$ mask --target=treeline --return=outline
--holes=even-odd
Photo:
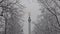
[[[41,12],[43,14],[38,16],[40,17],[39,18],[42,16],[44,18],[39,20],[36,22],[39,24],[35,24],[34,31],[33,29],[34,34],[60,34],[60,3],[59,5],[60,1],[58,0],[38,0],[39,3],[42,3],[43,8]],[[40,20],[41,20],[41,21],[40,22]]]
[[[24,6],[20,4],[19,5],[19,0],[0,0],[0,34],[23,34],[23,30],[22,27],[24,26],[20,25],[23,21],[22,17],[24,14],[23,10]]]

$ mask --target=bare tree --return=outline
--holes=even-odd
[[[0,13],[0,16],[4,18],[4,21],[2,21],[6,24],[4,25],[5,27],[4,33],[3,32],[1,33],[0,34],[18,34],[22,34],[22,30],[23,32],[22,27],[20,24],[21,24],[21,21],[23,21],[22,17],[24,13],[22,9],[24,8],[23,5],[19,4],[18,1],[20,0],[12,0],[14,1],[10,0],[1,0],[0,2],[0,6],[2,10]],[[18,9],[18,7],[19,7],[19,8]],[[1,18],[1,20],[2,20],[2,19]]]
[[[58,34],[60,32],[60,20],[59,20],[60,16],[59,15],[60,15],[60,12],[59,12],[60,10],[59,9],[60,9],[59,1],[58,0],[37,0],[44,5],[44,8],[41,10],[45,13],[42,14],[44,18],[44,19],[41,20],[41,22],[40,21],[38,21],[39,22],[38,24],[35,24],[36,25],[35,30],[40,31],[36,33],[39,34],[42,33],[42,34]],[[40,25],[41,23],[43,23],[41,28],[41,25]],[[42,27],[45,27],[44,29]],[[46,22],[46,25],[45,25]],[[48,30],[46,31],[46,30]],[[41,32],[41,31],[43,31]],[[40,23],[40,24],[39,23]],[[42,32],[43,32],[43,33]]]

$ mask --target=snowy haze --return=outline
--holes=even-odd
[[[28,17],[28,13],[30,12],[31,13],[31,17],[32,21],[36,21],[36,16],[39,14],[41,14],[41,11],[39,10],[41,7],[37,1],[38,0],[21,0],[21,4],[25,6],[26,8],[24,10],[25,14],[25,18],[23,19],[25,19],[24,26],[24,34],[28,34],[28,19],[27,21]],[[33,25],[34,26],[31,22],[31,29],[33,29]]]

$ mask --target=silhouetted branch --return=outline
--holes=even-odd
[[[45,8],[52,14],[55,16],[57,21],[58,25],[60,25],[59,22],[57,15],[57,13],[55,9],[55,8],[50,7],[47,2],[48,1],[44,1],[42,0],[44,5],[47,6]],[[54,0],[55,4],[58,4],[55,2]]]
[[[58,18],[55,11],[55,14],[48,8],[46,9],[55,16],[57,20],[57,22],[60,26]]]
[[[45,32],[45,30],[41,29],[42,28],[38,25],[34,23],[33,24],[35,25],[36,29],[34,29],[39,31],[36,33],[43,31],[41,32]]]
[[[55,29],[55,31],[60,32],[60,28],[52,24],[51,24]]]
[[[3,0],[1,0],[0,3],[0,4],[5,1]]]
[[[12,4],[13,5],[18,3],[20,1],[16,0],[14,1],[16,2],[11,2],[6,5],[9,6]]]
[[[56,5],[59,9],[60,7],[55,0],[52,0]],[[57,1],[58,1],[59,0],[57,0]]]
[[[20,24],[17,24],[18,23],[18,21],[21,22],[19,21],[18,17],[20,18],[19,16],[22,16],[20,15],[18,16],[18,14],[17,13],[19,12],[17,11],[17,7],[14,7],[14,5],[18,4],[18,0],[16,0],[16,2],[13,2],[13,1],[12,2],[9,2],[9,0],[6,0],[7,2],[5,3],[5,0],[0,1],[0,7],[2,7],[2,12],[1,12],[0,16],[3,16],[5,18],[5,34],[11,33],[10,32],[7,32],[7,29],[9,27],[10,28],[14,30],[14,33],[19,33],[20,34],[20,33],[22,34],[21,31],[23,31],[23,30],[21,30],[22,29],[22,26],[20,26]],[[9,21],[8,21],[8,14],[7,14],[9,12],[9,15],[11,13],[12,15],[11,15],[11,18],[9,18]],[[12,26],[15,26],[12,28]],[[3,4],[5,3],[6,5]],[[8,22],[10,22],[9,24]],[[14,27],[15,29],[13,29]],[[21,31],[18,30],[21,30]],[[7,13],[5,14],[5,13]],[[11,25],[9,26],[9,25]],[[15,32],[15,31],[17,31]],[[4,2],[4,3],[3,2]],[[21,7],[20,8],[21,8]],[[22,10],[21,11],[22,11]],[[13,13],[12,12],[13,12]],[[17,13],[16,13],[17,12]],[[22,18],[22,17],[21,17]],[[11,20],[11,21],[10,21]],[[21,20],[22,21],[22,20]],[[8,26],[8,27],[7,26]],[[11,30],[10,31],[11,31]],[[13,34],[13,33],[12,34]]]

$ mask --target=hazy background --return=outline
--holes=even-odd
[[[25,16],[24,20],[25,19],[24,25],[23,29],[24,27],[24,34],[28,34],[28,19],[27,21],[28,17],[28,13],[30,12],[31,13],[31,17],[32,21],[36,22],[34,21],[36,21],[36,16],[39,14],[41,14],[41,11],[39,10],[41,7],[41,6],[38,2],[37,0],[21,0],[21,4],[25,6],[24,10],[25,14],[24,18]],[[31,28],[32,30],[34,25],[33,25],[31,21]]]

